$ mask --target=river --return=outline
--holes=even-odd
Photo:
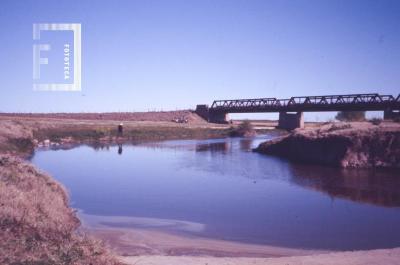
[[[347,170],[291,163],[285,160],[252,152],[251,150],[261,142],[273,138],[273,134],[247,138],[235,138],[200,140],[184,140],[117,146],[91,146],[83,145],[70,149],[57,148],[37,150],[31,162],[53,176],[66,187],[70,194],[72,207],[78,209],[83,222],[95,219],[107,226],[154,229],[196,237],[202,237],[249,243],[308,249],[352,250],[396,247],[400,246],[400,183],[399,172],[385,171]]]

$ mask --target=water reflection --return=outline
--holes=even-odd
[[[289,165],[293,173],[291,181],[301,186],[323,192],[334,198],[340,198],[347,199],[359,202],[391,207],[396,207],[400,206],[400,183],[399,172],[391,170],[370,170],[342,169],[308,165],[293,164]]]
[[[198,157],[196,164],[190,159],[190,166],[197,165],[201,170],[237,173],[244,169],[247,173],[240,174],[244,177],[255,179],[265,179],[264,172],[269,171],[281,176],[290,176],[286,179],[302,187],[319,191],[327,194],[333,198],[341,198],[359,202],[391,207],[400,207],[400,183],[399,172],[395,170],[387,170],[379,169],[375,170],[361,169],[344,169],[320,166],[316,165],[305,165],[281,161],[277,162],[278,158],[270,157],[261,164],[260,165],[258,160],[250,161],[240,153],[235,152],[235,148],[246,152],[251,150],[260,142],[260,138],[241,138],[243,139],[225,140],[221,142],[196,143],[196,152],[203,152],[229,154],[237,159],[232,158],[237,162],[227,168],[224,162],[224,158],[220,159],[213,157],[213,159],[217,159],[217,163],[204,161],[204,157]],[[277,166],[284,163],[284,168]],[[241,160],[247,163],[240,163]]]
[[[243,151],[251,151],[252,149],[253,144],[254,140],[253,138],[243,138],[245,139],[240,139],[240,149]]]
[[[229,138],[223,139],[175,141],[140,143],[129,144],[133,146],[143,146],[155,150],[171,149],[179,151],[192,151],[205,154],[201,156],[196,156],[181,162],[179,167],[192,168],[209,172],[216,172],[226,175],[233,175],[238,174],[243,177],[253,179],[253,183],[257,183],[254,179],[266,179],[271,176],[283,180],[287,180],[299,186],[325,193],[334,198],[341,198],[359,202],[391,207],[400,207],[400,172],[395,170],[383,170],[343,169],[313,165],[307,165],[289,162],[272,156],[262,155],[256,159],[248,159],[245,152],[249,152],[260,143],[274,137],[269,135],[255,137],[243,138]],[[86,145],[97,151],[109,151],[113,145],[95,142]],[[50,150],[67,150],[77,147],[76,145],[52,146]],[[117,144],[117,155],[123,155],[123,144]],[[219,155],[230,155],[231,157],[229,161]],[[239,150],[244,152],[235,152]],[[251,154],[258,156],[260,154]]]
[[[228,142],[226,141],[222,142],[206,143],[199,143],[195,145],[195,151],[198,152],[203,152],[220,153],[218,152],[226,153],[229,151],[230,147]]]
[[[232,145],[238,142],[239,144],[239,149],[242,151],[250,151],[255,147],[255,143],[259,142],[261,138],[249,137],[248,138],[232,139],[225,139],[221,142],[218,142],[196,143],[196,149],[195,147],[196,152],[210,152],[212,153],[217,152],[221,152],[226,154],[230,151],[236,149],[234,145]]]
[[[331,168],[294,164],[282,159],[249,151],[261,142],[273,137],[268,135],[251,138],[235,138],[204,140],[171,141],[130,145],[104,146],[100,145],[82,146],[66,151],[48,151],[36,153],[33,162],[53,175],[69,189],[73,206],[92,216],[99,216],[99,221],[104,221],[106,216],[129,217],[129,225],[142,227],[143,223],[131,222],[132,217],[154,224],[153,220],[174,220],[202,224],[203,229],[193,232],[204,237],[289,247],[339,249],[345,250],[395,247],[400,245],[400,231],[397,227],[400,220],[399,201],[400,181],[395,172],[348,171]]]

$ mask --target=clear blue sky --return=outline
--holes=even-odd
[[[0,48],[0,112],[64,112],[165,110],[191,108],[200,103],[211,103],[214,99],[260,97],[275,97],[284,98],[292,96],[349,93],[379,92],[397,95],[400,91],[400,1],[346,1],[311,0],[299,1],[225,1],[219,0],[177,1],[43,1],[2,0],[0,6],[1,37]],[[32,90],[32,23],[82,23],[82,92],[36,92]]]

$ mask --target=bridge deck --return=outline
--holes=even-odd
[[[400,110],[400,94],[396,98],[391,95],[382,95],[375,93],[369,94],[359,94],[337,95],[314,96],[292,97],[288,99],[267,98],[249,99],[223,100],[215,100],[209,110],[212,113],[237,113],[260,112],[302,112],[337,111],[363,111],[386,110]]]

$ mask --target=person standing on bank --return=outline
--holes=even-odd
[[[118,135],[121,136],[122,136],[123,132],[123,123],[120,123],[118,126]]]

